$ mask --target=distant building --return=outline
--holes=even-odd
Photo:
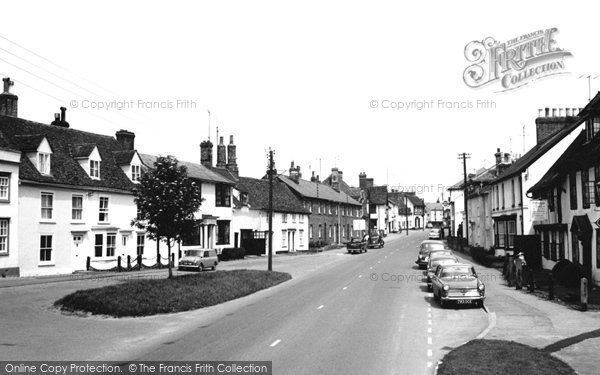
[[[302,179],[300,168],[292,162],[289,171],[289,176],[277,175],[277,179],[286,184],[309,212],[309,218],[308,237],[311,242],[319,240],[331,243],[340,243],[348,240],[353,236],[358,236],[360,232],[354,229],[355,220],[362,220],[362,204],[357,201],[341,189],[337,190],[328,184],[321,183],[317,176],[312,176],[310,181]],[[342,178],[339,173],[336,177],[340,183]]]

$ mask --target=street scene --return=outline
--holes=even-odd
[[[516,374],[597,374],[600,363],[600,79],[600,57],[585,26],[594,21],[594,11],[566,19],[561,4],[510,4],[521,9],[509,22],[482,5],[371,3],[276,3],[112,2],[92,7],[68,0],[35,3],[36,14],[25,4],[4,4],[0,42],[0,374]]]

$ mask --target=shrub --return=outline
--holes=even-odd
[[[552,272],[553,276],[558,283],[563,284],[564,284],[565,279],[565,275],[564,270],[568,265],[572,264],[569,260],[565,259],[564,259],[556,263],[556,265],[552,268]]]
[[[571,288],[575,288],[579,286],[580,279],[585,276],[582,265],[578,263],[573,263],[569,262],[569,263],[559,267],[556,273],[552,269],[552,272],[557,281],[567,287]],[[556,268],[556,266],[553,267]]]
[[[223,261],[237,259],[243,259],[245,256],[245,249],[241,248],[225,248],[220,252],[222,253],[218,255],[219,261]]]
[[[479,263],[484,263],[485,261],[486,253],[483,247],[477,246],[470,248],[470,253],[474,260]]]
[[[309,242],[309,248],[312,249],[318,248],[322,248],[329,245],[329,242],[325,240],[314,240]]]

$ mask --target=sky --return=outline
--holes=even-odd
[[[206,2],[188,1],[105,1],[87,2],[59,1],[24,1],[4,3],[0,18],[0,74],[16,81],[12,91],[19,96],[19,117],[49,124],[61,105],[67,107],[67,118],[72,128],[110,135],[123,128],[136,133],[136,148],[143,153],[170,155],[189,161],[199,162],[199,143],[209,137],[209,110],[211,114],[210,138],[216,145],[216,135],[234,135],[241,175],[262,178],[267,164],[267,150],[274,149],[276,168],[283,173],[294,160],[307,180],[313,171],[324,179],[334,166],[340,169],[349,185],[358,185],[358,174],[365,171],[378,185],[417,190],[430,202],[449,195],[445,189],[462,178],[462,165],[457,153],[469,153],[468,172],[493,164],[497,147],[520,155],[535,144],[535,120],[541,107],[584,107],[588,100],[588,81],[579,76],[600,74],[600,54],[593,31],[600,5],[575,1],[569,3],[508,1],[498,3],[429,1],[425,2],[221,1]],[[470,64],[465,57],[465,45],[491,37],[503,43],[531,32],[557,27],[556,44],[573,55],[564,59],[564,73],[534,81],[519,89],[501,92],[498,84],[473,89],[465,84],[462,74]],[[600,78],[590,82],[593,94],[600,88]],[[434,103],[428,108],[417,109],[417,103]],[[402,103],[403,108],[390,108],[393,103]],[[478,101],[487,105],[477,109]]]

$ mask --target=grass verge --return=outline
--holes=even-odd
[[[511,341],[499,340],[473,340],[449,352],[444,358],[438,370],[438,375],[491,374],[519,374],[572,375],[577,374],[571,367],[562,361],[539,349]]]
[[[85,290],[79,290],[56,301],[54,306],[64,311],[83,312],[121,317],[131,316],[136,317],[193,310],[218,304],[245,296],[270,287],[291,279],[290,275],[286,273],[254,270],[234,270],[229,271],[205,272],[180,276],[170,279],[135,280],[105,287]]]

